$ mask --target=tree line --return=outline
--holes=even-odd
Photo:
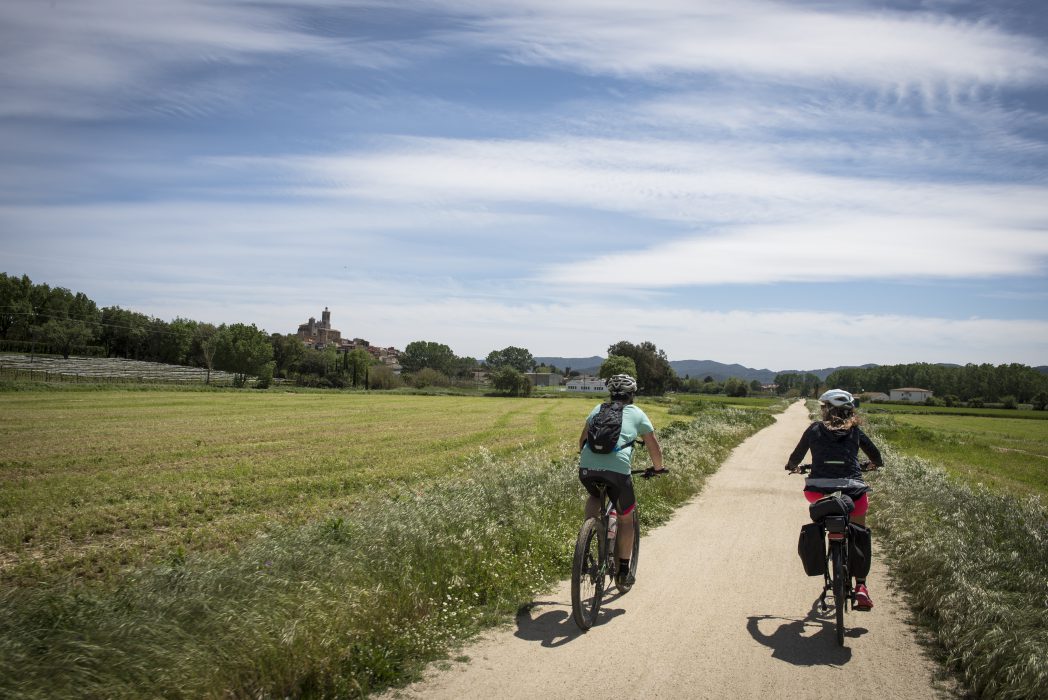
[[[525,374],[540,369],[572,376],[571,368],[539,367],[529,349],[513,346],[491,351],[483,360],[457,355],[447,344],[424,340],[409,342],[398,359],[404,373],[398,374],[361,347],[345,353],[333,347],[308,349],[295,334],[269,334],[251,324],[213,324],[180,317],[170,322],[116,306],[101,308],[83,293],[33,282],[25,275],[19,277],[0,272],[0,350],[129,358],[232,372],[241,386],[252,375],[264,387],[274,378],[288,379],[305,386],[388,389],[406,385],[439,386],[473,383],[476,371],[484,370],[497,391],[515,395],[528,395],[532,387]],[[1048,389],[1048,376],[1025,365],[968,365],[960,367],[921,363],[837,370],[824,381],[813,373],[781,373],[774,378],[779,395],[816,396],[825,387],[840,387],[858,393],[911,386],[930,389],[945,401],[996,402],[1011,398],[1022,403],[1032,402]],[[660,395],[668,391],[727,394],[741,397],[761,390],[759,382],[730,378],[724,382],[677,376],[665,352],[648,340],[637,344],[624,340],[611,344],[598,374],[604,378],[623,372],[636,377],[641,395]]]
[[[1021,403],[1044,404],[1044,396],[1048,390],[1048,375],[1026,365],[1015,363],[998,365],[986,364],[968,364],[964,366],[955,366],[924,363],[914,363],[861,368],[840,368],[828,376],[826,384],[858,393],[869,392],[889,393],[891,389],[911,387],[931,390],[937,398],[945,403],[960,402],[970,403],[995,402],[1009,403],[1008,399]]]

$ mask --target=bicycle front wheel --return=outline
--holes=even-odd
[[[834,599],[836,623],[836,639],[839,646],[844,646],[845,631],[844,616],[846,601],[846,579],[847,575],[844,564],[842,547],[839,542],[833,542],[832,547],[831,558],[833,595]]]
[[[602,524],[597,518],[589,518],[583,523],[577,538],[573,560],[571,583],[572,611],[575,623],[584,631],[592,627],[598,615],[604,591],[607,572],[606,535]]]

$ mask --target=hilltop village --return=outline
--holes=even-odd
[[[333,346],[338,352],[347,353],[357,349],[362,349],[368,352],[377,360],[388,366],[396,372],[400,371],[400,361],[401,351],[394,347],[381,347],[372,345],[366,340],[359,338],[350,339],[343,338],[341,332],[331,327],[331,311],[325,306],[319,323],[315,317],[310,317],[307,322],[299,325],[296,335],[309,348],[321,350]]]

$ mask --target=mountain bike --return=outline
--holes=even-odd
[[[615,580],[619,565],[615,550],[617,535],[613,522],[615,517],[614,505],[607,496],[606,487],[598,483],[601,503],[600,516],[585,519],[578,534],[574,551],[571,581],[572,613],[577,626],[584,631],[590,629],[596,621],[605,592]],[[630,562],[630,572],[626,580],[618,585],[619,592],[624,594],[630,591],[634,585],[639,561],[640,521],[638,504],[634,511],[634,540]],[[630,475],[640,475],[645,479],[667,473],[668,469],[658,472],[651,468],[641,470],[632,470]]]
[[[813,521],[820,525],[827,538],[826,563],[823,573],[824,579],[824,587],[819,599],[820,610],[825,614],[832,606],[826,601],[829,595],[835,612],[836,640],[838,645],[843,647],[846,629],[844,616],[848,607],[855,609],[856,600],[850,565],[850,512],[843,509],[839,512],[823,516]],[[792,473],[806,474],[811,468],[811,464],[801,464]],[[869,471],[873,469],[868,461],[860,464],[861,471]],[[841,496],[839,491],[826,496]]]

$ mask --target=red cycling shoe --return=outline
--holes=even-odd
[[[860,584],[856,587],[855,596],[855,609],[859,611],[870,611],[873,607],[873,603],[865,584]]]

